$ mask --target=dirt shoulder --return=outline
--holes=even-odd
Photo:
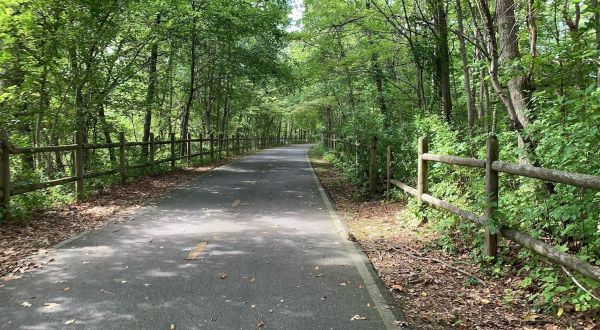
[[[467,250],[450,255],[434,246],[436,236],[432,230],[422,225],[406,210],[402,202],[373,201],[365,200],[356,188],[338,170],[317,154],[309,152],[313,166],[322,183],[334,201],[339,213],[344,217],[352,237],[360,244],[388,288],[403,308],[410,325],[420,329],[458,328],[463,329],[600,329],[600,320],[589,314],[577,314],[565,311],[561,318],[537,314],[528,300],[528,295],[519,284],[522,279],[515,274],[499,277],[492,277],[482,273],[477,263],[473,262]]]
[[[52,247],[61,242],[86,231],[97,229],[111,222],[129,221],[133,212],[147,201],[164,195],[183,183],[236,159],[228,158],[214,163],[179,169],[172,172],[145,175],[134,179],[126,184],[115,186],[94,194],[84,201],[72,204],[65,205],[34,213],[26,219],[13,221],[0,225],[0,278],[5,281],[20,277],[22,273],[42,267],[52,259],[43,261],[43,256],[47,254]]]

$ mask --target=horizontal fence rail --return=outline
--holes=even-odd
[[[240,155],[254,150],[267,148],[278,145],[309,142],[310,138],[303,134],[299,136],[263,136],[253,137],[237,135],[227,136],[221,134],[217,137],[213,134],[207,137],[192,138],[190,134],[186,134],[186,138],[175,139],[175,134],[170,134],[168,140],[155,140],[154,134],[150,134],[149,142],[126,141],[124,133],[119,133],[119,142],[113,143],[84,143],[82,134],[75,131],[73,144],[37,147],[16,147],[11,144],[6,131],[0,131],[0,211],[4,219],[8,219],[10,215],[10,197],[67,184],[74,183],[77,200],[85,199],[84,180],[89,179],[119,174],[122,183],[127,182],[129,170],[147,168],[152,170],[154,166],[170,162],[170,169],[175,170],[178,161],[185,159],[189,165],[198,156],[201,163],[207,160],[211,161],[232,155]],[[72,155],[72,164],[65,166],[72,166],[73,170],[71,176],[41,182],[25,183],[17,183],[11,182],[11,155],[33,155],[47,153],[58,153],[69,151]],[[103,149],[108,150],[111,158],[115,157],[116,167],[97,172],[86,172],[87,165],[85,158],[86,152]],[[136,162],[127,158],[126,148],[141,147],[147,148]],[[157,151],[161,146],[167,146],[168,157],[163,159],[156,159]]]
[[[409,185],[393,178],[393,155],[391,146],[387,146],[387,195],[392,185],[417,198],[420,205],[424,202],[469,220],[485,228],[485,254],[493,259],[497,257],[497,234],[528,249],[554,263],[568,268],[600,283],[600,267],[580,259],[573,255],[559,250],[553,246],[513,228],[502,226],[496,229],[492,223],[498,223],[498,217],[499,173],[503,173],[569,185],[584,188],[600,190],[600,176],[569,172],[526,165],[509,163],[499,160],[499,148],[497,139],[489,136],[486,146],[486,160],[445,155],[428,154],[428,145],[425,138],[419,138],[417,189]],[[460,208],[446,201],[428,194],[428,166],[430,162],[435,162],[467,167],[485,169],[486,200],[485,213],[481,215]],[[330,134],[322,134],[322,145],[335,150],[340,141],[345,141]],[[370,152],[370,174],[375,171],[376,163],[373,152]],[[370,183],[375,182],[375,178],[370,176]]]

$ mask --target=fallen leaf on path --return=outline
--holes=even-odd
[[[171,330],[175,330],[176,328],[177,327],[173,324],[171,324],[169,328]]]
[[[59,306],[59,304],[50,302],[51,303],[47,303],[43,304],[47,307],[44,307],[49,310],[52,310]]]
[[[21,304],[21,305],[25,307],[31,307],[32,305],[32,304],[26,301]]]
[[[264,328],[266,327],[266,323],[264,321],[260,320],[256,323],[257,328]]]
[[[241,201],[241,200],[238,199],[234,201],[231,205],[231,207],[236,207],[240,205]]]
[[[72,319],[67,321],[63,324],[67,325],[71,325],[75,323],[77,321],[74,319]]]
[[[248,281],[251,283],[255,283],[256,281],[255,277],[253,277]]]
[[[227,274],[226,272],[223,272],[219,274],[219,277],[222,279],[226,279],[228,275]]]
[[[196,260],[204,250],[209,242],[201,242],[198,244],[193,248],[185,259],[188,260]]]
[[[537,317],[538,319],[539,317],[540,316],[532,312],[528,312],[523,316],[523,320],[528,322],[532,322],[536,321]]]
[[[402,285],[392,285],[392,291],[403,292],[405,292],[406,291]]]
[[[351,319],[351,321],[358,320],[367,320],[367,317],[361,316],[357,314],[358,315],[354,315]]]

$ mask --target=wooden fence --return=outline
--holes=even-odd
[[[600,283],[600,267],[584,261],[573,255],[560,251],[555,247],[513,228],[502,226],[497,227],[493,225],[500,223],[497,215],[499,192],[499,172],[590,189],[600,190],[600,176],[596,176],[549,169],[522,164],[513,164],[499,160],[499,147],[497,138],[492,136],[487,139],[485,160],[447,155],[429,154],[428,145],[426,138],[419,138],[418,147],[417,189],[393,178],[393,151],[391,145],[386,148],[386,188],[388,195],[392,186],[398,187],[407,193],[416,197],[420,206],[424,202],[435,206],[467,219],[485,228],[485,255],[496,259],[498,250],[497,239],[498,234],[544,257],[554,263],[573,270]],[[464,210],[446,201],[428,194],[428,169],[430,161],[485,170],[486,203],[483,215]],[[369,178],[371,193],[375,193],[377,160],[376,156],[376,137],[372,137],[372,142],[370,147]],[[335,149],[342,140],[330,135],[323,135],[322,139],[325,146]]]
[[[125,140],[125,134],[121,131],[118,143],[91,144],[83,143],[83,137],[81,133],[75,132],[73,144],[66,145],[20,148],[12,145],[6,131],[0,131],[0,211],[7,220],[10,216],[10,197],[69,183],[75,183],[76,198],[82,201],[85,197],[84,180],[118,174],[122,183],[126,182],[128,178],[128,170],[144,168],[154,169],[157,164],[169,163],[171,171],[175,169],[179,160],[186,160],[188,164],[195,158],[199,157],[199,161],[221,159],[224,152],[227,158],[231,153],[240,155],[254,150],[267,148],[275,145],[304,142],[307,136],[297,137],[249,137],[237,135],[227,136],[220,135],[217,139],[212,133],[208,138],[200,137],[194,138],[188,133],[185,139],[176,139],[175,134],[170,134],[170,139],[165,141],[155,140],[153,133],[147,142],[129,142]],[[59,152],[72,152],[72,176],[41,182],[21,184],[14,184],[11,180],[11,155],[30,155]],[[118,150],[118,164],[109,169],[99,172],[86,172],[86,166],[85,155],[87,151],[105,149],[111,152]],[[147,155],[141,158],[139,163],[130,163],[126,156],[126,150],[130,147],[144,147],[147,151]],[[157,149],[161,146],[169,146],[168,157],[163,159],[156,159]],[[193,152],[193,145],[196,145],[198,152]]]

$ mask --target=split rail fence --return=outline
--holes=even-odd
[[[216,137],[212,134],[206,138],[202,136],[193,139],[188,132],[186,138],[177,139],[174,133],[169,135],[169,140],[155,140],[154,134],[150,134],[149,142],[127,142],[123,131],[119,135],[119,142],[114,143],[94,144],[83,143],[83,135],[75,131],[73,144],[52,146],[22,148],[13,146],[6,131],[0,131],[0,211],[7,220],[10,216],[10,207],[11,197],[66,184],[75,183],[75,190],[77,199],[82,201],[85,197],[84,181],[89,179],[119,174],[121,183],[127,182],[129,170],[145,168],[153,169],[159,164],[170,163],[170,170],[176,169],[178,160],[187,160],[188,165],[194,158],[198,157],[201,164],[206,158],[212,161],[222,158],[224,152],[226,157],[230,157],[230,153],[240,155],[258,149],[265,149],[276,145],[305,142],[307,137],[249,137],[237,135]],[[11,155],[32,155],[59,152],[71,152],[72,166],[71,176],[41,182],[16,184],[11,181]],[[98,172],[86,172],[86,165],[85,156],[88,151],[103,149],[113,153],[118,149],[118,160],[112,168]],[[126,149],[132,147],[144,147],[147,151],[147,155],[141,158],[138,163],[131,163],[126,156]],[[162,159],[156,159],[157,151],[161,146],[169,146],[168,157]],[[198,151],[194,152],[194,145]]]
[[[393,151],[391,145],[386,148],[386,189],[388,197],[392,187],[396,187],[417,198],[419,205],[430,204],[459,216],[467,219],[485,228],[485,254],[493,259],[497,257],[498,251],[498,234],[530,250],[554,263],[570,269],[596,281],[600,282],[600,267],[580,259],[573,255],[560,251],[555,247],[540,240],[532,237],[516,229],[499,225],[498,213],[499,183],[499,174],[503,173],[596,190],[600,190],[600,176],[569,172],[532,166],[524,164],[514,164],[499,160],[499,146],[497,138],[493,136],[487,139],[485,160],[447,155],[439,155],[429,153],[427,140],[423,137],[418,140],[418,150],[417,187],[415,188],[393,178]],[[485,173],[485,209],[483,215],[464,210],[446,201],[428,194],[428,170],[430,162],[435,162],[467,167],[483,169]],[[371,193],[375,194],[376,190],[377,146],[377,139],[374,135],[371,140],[369,166],[369,184]],[[322,141],[326,147],[336,150],[344,140],[329,134],[323,134]]]

